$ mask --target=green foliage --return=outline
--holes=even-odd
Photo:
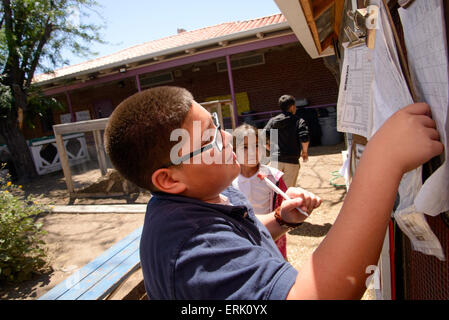
[[[54,68],[63,66],[69,63],[64,57],[65,50],[69,50],[76,55],[84,57],[95,54],[91,49],[93,42],[104,43],[99,32],[105,26],[91,23],[92,16],[96,16],[98,20],[104,20],[96,9],[101,7],[95,0],[1,0],[0,5],[0,132],[11,153],[17,155],[25,149],[25,140],[16,137],[22,135],[21,128],[23,122],[32,128],[36,116],[41,116],[53,107],[58,106],[63,107],[55,101],[47,98],[39,92],[39,85],[32,82],[36,72],[51,72]],[[31,154],[28,152],[25,156],[13,159],[20,178],[33,178],[34,172]],[[14,131],[13,134],[5,134],[9,131]]]
[[[1,0],[0,5],[0,66],[1,70],[0,81],[0,120],[12,116],[18,107],[22,108],[28,118],[38,115],[50,107],[62,106],[43,96],[32,82],[36,71],[45,72],[51,72],[54,68],[70,63],[64,57],[64,50],[69,50],[73,53],[80,56],[87,56],[96,54],[91,50],[93,42],[104,43],[99,32],[105,25],[86,23],[92,15],[96,15],[99,19],[104,20],[95,8],[101,8],[95,0]]]
[[[43,225],[35,220],[36,216],[44,210],[30,197],[25,199],[19,195],[21,187],[13,184],[9,181],[9,176],[5,177],[0,176],[0,280],[17,281],[22,281],[30,278],[32,274],[42,268],[46,263],[45,259],[46,253],[42,236],[47,233],[41,229]]]
[[[12,102],[13,100],[11,90],[9,86],[3,85],[3,83],[1,83],[2,77],[0,74],[0,121],[2,117],[3,118],[6,118],[12,106]]]
[[[35,128],[35,121],[36,117],[42,118],[45,113],[49,110],[57,110],[64,111],[65,109],[64,105],[59,102],[59,101],[52,97],[46,97],[42,95],[38,94],[34,94],[29,96],[27,101],[28,107],[25,113],[24,121],[27,126],[33,129]]]
[[[34,74],[33,68],[35,63],[41,71],[51,71],[51,68],[63,64],[68,64],[68,61],[64,59],[62,50],[65,48],[69,49],[75,54],[82,56],[94,54],[90,49],[92,42],[104,43],[99,32],[105,26],[85,23],[93,15],[104,20],[95,8],[101,8],[95,0],[5,0],[0,3],[0,16],[3,22],[0,26],[0,62],[3,70],[7,71],[6,64],[16,59],[20,64],[11,67],[19,67],[25,75],[26,86],[31,84],[31,80]]]

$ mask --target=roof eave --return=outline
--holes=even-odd
[[[276,24],[253,29],[239,32],[215,38],[197,42],[177,47],[167,49],[155,52],[108,64],[74,73],[68,74],[63,76],[37,82],[33,85],[41,86],[50,84],[54,82],[58,82],[72,78],[78,77],[98,72],[104,70],[115,68],[158,57],[165,56],[181,52],[185,52],[187,50],[195,49],[208,46],[227,41],[233,41],[253,36],[257,36],[257,34],[275,32],[291,28],[287,22],[282,22]]]
[[[312,59],[320,58],[326,56],[335,54],[333,48],[328,48],[320,54],[315,42],[311,31],[300,3],[300,1],[282,0],[274,0],[278,7],[279,8],[301,44]]]

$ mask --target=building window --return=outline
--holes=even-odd
[[[146,88],[168,83],[173,82],[174,80],[172,72],[165,72],[167,73],[163,73],[155,75],[140,76],[140,84],[141,88]]]
[[[265,54],[257,54],[233,59],[231,57],[231,66],[232,70],[233,70],[250,67],[253,66],[265,64],[264,55]],[[217,62],[217,70],[218,72],[222,72],[227,71],[227,65],[226,61],[220,61],[222,62]]]

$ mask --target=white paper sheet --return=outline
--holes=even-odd
[[[415,1],[406,9],[398,9],[404,31],[404,35],[411,75],[416,89],[421,101],[425,101],[431,106],[433,118],[436,122],[441,140],[445,147],[445,161],[425,182],[415,200],[415,206],[418,211],[434,216],[449,209],[449,168],[447,160],[449,155],[448,145],[447,144],[449,131],[447,110],[449,103],[448,97],[449,93],[447,52],[443,4],[441,0],[428,0],[424,1]],[[416,149],[419,153],[419,145]]]
[[[413,100],[402,72],[390,24],[382,1],[374,0],[370,3],[379,6],[378,27],[376,31],[375,47],[372,51],[364,45],[355,48],[345,49],[345,58],[342,71],[337,108],[337,130],[365,136],[369,139],[383,124],[390,116],[400,109],[412,103]],[[428,213],[440,210],[441,204],[446,204],[449,187],[449,178],[444,171],[438,175],[441,168],[425,182],[431,186],[424,189],[421,182],[422,168],[420,167],[405,174],[401,181],[399,188],[400,201],[394,216],[403,232],[409,237],[415,250],[434,255],[442,260],[445,258],[438,240],[428,225],[422,212]],[[431,50],[424,54],[410,54],[409,50],[420,51],[415,48],[408,49],[409,59],[421,59],[418,65],[416,61],[410,60],[410,64],[416,63],[414,75],[422,84],[423,92],[435,99],[436,89],[441,90],[448,94],[447,73],[447,65],[443,66],[444,72],[439,72],[433,69],[434,65],[443,61],[434,50],[442,50],[435,44],[427,42],[427,38],[418,34],[418,44],[423,46],[422,50]],[[428,19],[421,19],[423,8],[418,7],[409,19],[411,25],[419,24],[419,28],[424,28],[420,32],[427,35],[429,28],[424,22]],[[442,114],[440,120],[444,122],[443,132],[447,132],[447,114]],[[427,8],[426,1],[414,1]],[[440,109],[447,110],[447,98]],[[409,29],[408,37],[414,38],[416,34],[411,34]],[[439,39],[440,43],[446,43],[445,39]],[[436,13],[430,19],[436,20]],[[439,208],[432,208],[430,203]],[[434,85],[436,79],[439,86]],[[441,15],[438,21],[441,25]],[[421,196],[425,201],[419,201]],[[420,146],[416,146],[418,153]],[[418,210],[415,204],[420,205]],[[432,106],[430,101],[425,100]],[[423,202],[426,206],[424,210]]]
[[[364,45],[351,48],[347,48],[348,43],[342,44],[345,48],[344,57],[337,106],[337,130],[341,132],[347,132],[367,137],[371,126],[371,120],[372,108],[371,99],[373,75],[371,59],[369,49]]]
[[[349,145],[347,150],[343,151],[342,152],[342,159],[343,163],[338,172],[344,179],[345,180],[346,190],[348,190],[349,189],[350,181],[349,177],[350,173],[350,159],[351,145]]]
[[[373,127],[370,133],[370,137],[377,131],[390,116],[400,109],[414,102],[413,101],[401,69],[392,31],[388,21],[387,13],[381,1],[378,1],[379,7],[378,27],[376,31],[375,47],[372,51],[373,68],[374,72],[373,95],[373,101],[374,105],[373,112]]]
[[[393,36],[382,1],[372,1],[371,4],[378,5],[379,9],[378,26],[375,37],[375,46],[372,51],[365,45],[349,48],[345,44],[345,52],[339,91],[339,97],[337,105],[337,130],[352,133],[369,138],[377,131],[390,116],[403,107],[412,103],[413,101],[402,72]],[[418,193],[421,186],[417,177],[421,177],[421,167],[404,176],[399,189],[401,200],[399,209],[407,208],[414,203],[415,197]]]
[[[391,115],[406,105],[413,103],[413,100],[402,72],[392,32],[384,6],[379,2],[379,27],[376,31],[376,36],[375,47],[372,53],[374,75],[373,92],[373,126],[371,136],[376,132]],[[394,214],[396,221],[401,229],[409,238],[414,249],[427,254],[435,255],[441,260],[445,259],[440,242],[428,225],[424,217],[423,211],[415,207],[416,200],[422,189],[422,166],[405,174],[402,179],[398,190],[400,198],[399,204]],[[419,146],[417,146],[417,152],[419,152]]]
[[[433,232],[425,218],[424,214],[416,212],[411,205],[410,208],[395,214],[396,221],[401,229],[407,236],[410,240],[412,245],[412,249],[429,255],[433,255],[442,261],[446,260],[442,247],[440,242]]]
[[[413,100],[410,93],[405,79],[400,68],[400,64],[390,24],[383,4],[379,0],[379,7],[378,28],[376,32],[375,47],[372,51],[372,57],[374,74],[373,89],[373,127],[370,133],[370,137],[379,129],[390,116],[403,107],[413,103]],[[399,187],[400,201],[398,208],[399,211],[410,207],[414,202],[415,198],[419,191],[421,186],[421,167],[406,174],[403,178]]]

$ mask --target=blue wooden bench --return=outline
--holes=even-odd
[[[136,270],[140,267],[139,247],[142,228],[141,226],[127,236],[115,244],[92,261],[40,297],[38,300],[99,300],[103,299],[123,282],[128,277]]]

